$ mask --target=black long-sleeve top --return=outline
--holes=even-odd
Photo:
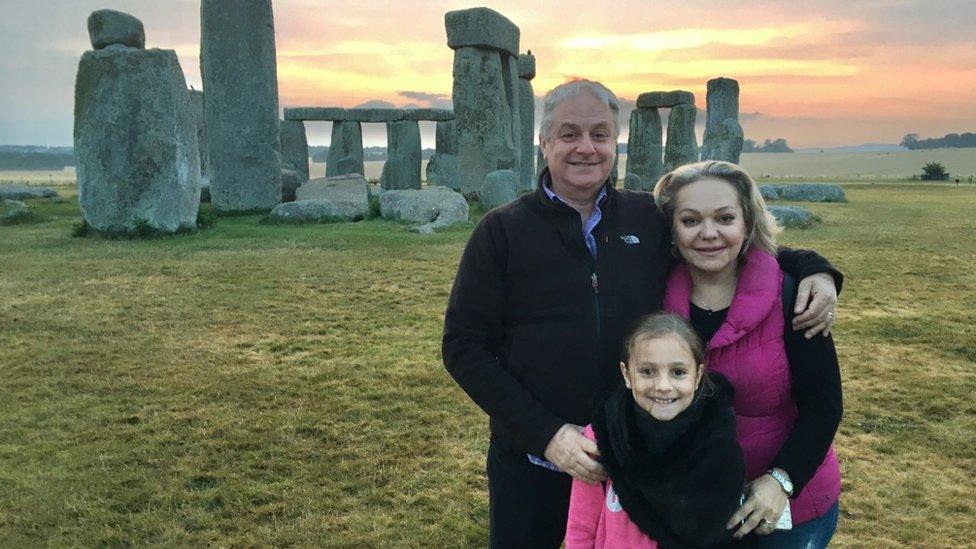
[[[832,336],[817,335],[810,339],[805,338],[802,331],[794,331],[790,326],[791,318],[787,318],[784,338],[792,381],[791,393],[798,410],[797,420],[789,436],[770,466],[786,470],[794,486],[794,496],[798,495],[823,461],[836,432],[842,415],[842,394],[838,360]],[[728,309],[709,311],[699,308],[692,303],[690,309],[690,322],[705,342],[709,341],[724,322]]]

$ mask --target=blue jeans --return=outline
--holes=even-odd
[[[823,515],[801,524],[795,526],[790,530],[778,530],[767,536],[757,536],[757,546],[761,549],[817,549],[826,548],[836,529],[839,513],[839,505],[836,501],[833,506]]]

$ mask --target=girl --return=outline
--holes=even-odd
[[[732,541],[732,533],[726,529],[726,523],[739,506],[745,475],[743,457],[736,440],[731,387],[723,377],[706,375],[703,344],[690,325],[676,314],[656,313],[639,319],[624,342],[620,367],[624,382],[593,414],[593,423],[584,430],[584,435],[595,440],[610,480],[602,484],[592,485],[573,480],[565,545],[567,549],[582,547],[670,547],[714,545]]]

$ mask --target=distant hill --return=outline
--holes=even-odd
[[[904,147],[896,144],[878,143],[866,143],[860,145],[816,148],[818,147],[796,149],[795,152],[802,154],[837,153],[866,153],[889,152],[903,151],[908,150]]]
[[[4,144],[0,149],[0,170],[61,170],[68,166],[75,166],[75,160],[72,147],[13,146]]]

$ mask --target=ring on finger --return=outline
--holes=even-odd
[[[772,522],[764,518],[762,519],[761,519],[758,526],[764,529],[773,529],[774,526]]]

